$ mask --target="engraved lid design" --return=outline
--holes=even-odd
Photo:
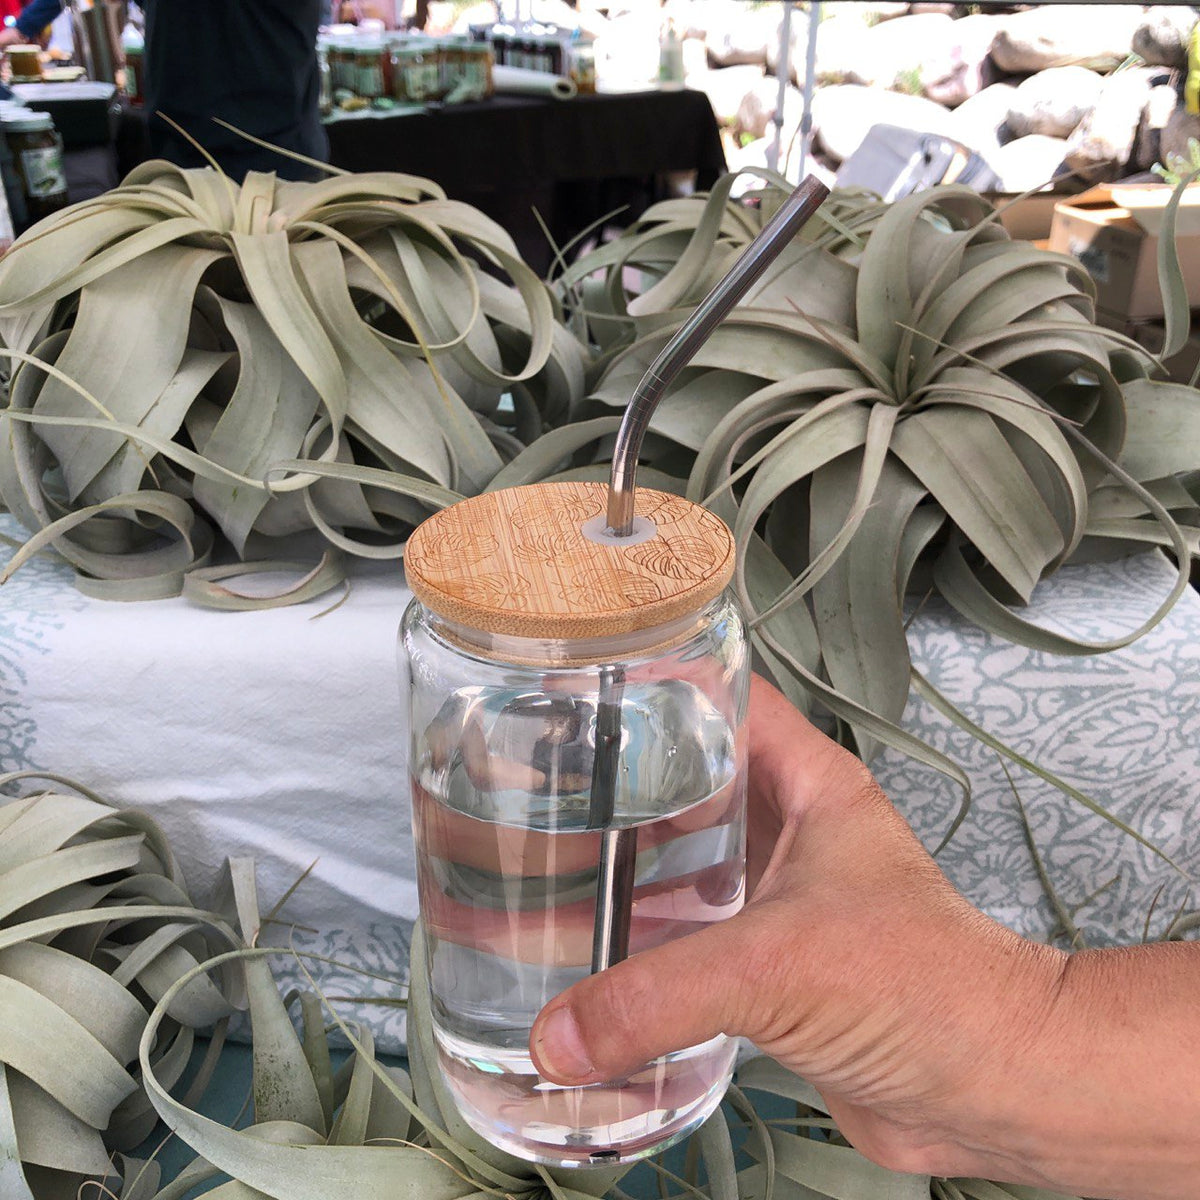
[[[636,514],[655,525],[649,536],[602,542],[589,539],[580,527],[606,512],[609,486],[599,482],[557,482],[510,488],[464,500],[430,517],[413,534],[405,551],[405,569],[409,585],[421,603],[442,617],[484,632],[547,639],[593,638],[640,631],[684,617],[717,596],[731,580],[735,561],[735,546],[729,528],[713,513],[680,497],[643,488],[636,493]]]

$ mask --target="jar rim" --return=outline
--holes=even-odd
[[[456,622],[432,609],[414,595],[405,617],[406,625],[410,614],[417,613],[431,635],[455,651],[490,665],[534,666],[546,671],[563,670],[574,671],[619,660],[626,665],[636,665],[639,661],[653,659],[682,645],[711,624],[710,617],[719,608],[738,604],[731,586],[689,613],[657,626],[596,637],[553,639],[531,638],[518,635],[493,633]]]

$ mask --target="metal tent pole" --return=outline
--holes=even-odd
[[[803,108],[800,127],[800,154],[798,172],[800,178],[804,178],[812,127],[812,106],[816,83],[816,54],[819,28],[821,17],[821,0],[810,0],[809,11],[809,24],[806,51],[806,65],[803,95]]]
[[[790,73],[790,43],[793,0],[783,0],[783,10],[780,41],[777,65],[778,89],[774,119],[775,132],[773,144],[768,150],[767,163],[772,170],[779,170],[782,157],[782,147],[786,94]]]

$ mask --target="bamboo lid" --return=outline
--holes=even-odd
[[[558,482],[514,487],[466,499],[430,517],[415,530],[405,550],[407,583],[421,603],[443,618],[489,633],[557,640],[609,636],[644,630],[687,616],[721,593],[732,577],[736,555],[732,535],[724,522],[703,507],[668,493],[638,488],[634,534],[620,540],[604,533],[608,488],[603,482]]]

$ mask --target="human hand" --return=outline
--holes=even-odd
[[[1065,955],[1022,939],[974,910],[951,886],[860,762],[809,725],[775,689],[756,678],[750,691],[749,872],[752,899],[736,917],[643,953],[568,989],[544,1008],[532,1032],[531,1049],[540,1073],[559,1084],[578,1084],[618,1078],[650,1059],[724,1033],[743,1036],[817,1086],[843,1133],[864,1153],[894,1170],[1053,1182],[1033,1173],[996,1119],[995,1087],[1021,1089],[1027,1052],[1062,975]]]
[[[8,26],[0,29],[0,48],[6,48],[13,45],[22,44],[27,40],[15,26]]]

